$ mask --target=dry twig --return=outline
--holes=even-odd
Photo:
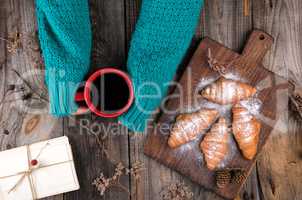
[[[183,183],[172,183],[172,184],[165,188],[161,193],[161,199],[164,200],[193,200],[193,193],[190,188]]]
[[[212,51],[209,47],[208,52],[208,56],[207,54],[208,59],[208,63],[211,69],[217,72],[221,75],[223,76],[224,75],[227,73],[227,69],[235,63],[239,57],[236,58],[228,62],[224,63],[219,62],[218,60],[213,57]]]
[[[296,86],[294,91],[293,94],[290,95],[291,104],[291,108],[297,113],[298,113],[301,119],[302,119],[302,87],[297,87],[297,84],[294,85]]]
[[[44,97],[40,94],[34,90],[30,83],[21,76],[21,75],[17,70],[13,69],[12,70],[18,77],[19,78],[20,78],[25,85],[29,88],[31,92],[39,97],[39,99],[40,99],[45,102],[48,103],[49,101],[48,99]]]
[[[215,58],[213,58],[211,49],[209,47],[208,52],[208,61],[210,68],[214,70],[215,71],[217,71],[220,75],[224,75],[226,72],[226,67],[218,62]]]
[[[129,169],[127,168],[120,162],[121,163],[118,163],[115,169],[115,172],[113,176],[108,178],[109,177],[105,177],[103,173],[99,174],[101,175],[95,179],[92,183],[97,189],[101,196],[103,196],[108,189],[115,187],[119,188],[123,190],[128,194],[128,198],[130,198],[130,193],[128,189],[120,183],[120,179],[122,176],[129,175],[133,176],[136,180],[140,178],[140,173],[144,168],[144,167],[143,163],[139,162],[136,162],[133,166],[133,167]]]
[[[0,40],[5,41],[7,43],[6,46],[9,53],[16,53],[18,49],[22,48],[21,37],[23,36],[18,32],[13,33],[11,36],[7,37],[9,38],[7,39],[0,37]]]
[[[42,101],[48,103],[48,99],[39,94],[36,90],[34,90],[28,81],[24,79],[18,71],[14,69],[11,70],[22,80],[22,82],[25,84],[29,90],[30,91],[26,91],[24,87],[24,85],[13,85],[15,84],[8,85],[8,87],[1,98],[0,103],[0,114],[1,112],[0,119],[1,124],[2,122],[2,116],[4,106],[3,105],[7,103],[10,103],[18,101],[27,101],[35,99],[35,100]],[[22,96],[21,94],[20,98],[8,99],[7,98],[14,94],[20,93],[18,92],[22,92]],[[38,96],[34,98],[34,94]]]

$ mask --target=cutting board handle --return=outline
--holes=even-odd
[[[243,51],[242,56],[246,59],[244,60],[250,63],[258,63],[262,62],[262,61],[268,50],[269,50],[273,43],[273,37],[266,33],[262,31],[258,30],[254,30],[251,34],[249,38]]]

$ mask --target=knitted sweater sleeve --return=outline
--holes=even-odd
[[[50,102],[50,113],[56,116],[65,116],[77,111],[77,106],[74,100],[75,93],[79,85],[88,71],[90,63],[91,39],[91,28],[90,24],[88,3],[87,0],[36,0],[36,11],[38,26],[39,38],[46,69],[45,72],[45,81],[48,87]]]
[[[131,43],[127,65],[128,71],[132,78],[135,92],[135,101],[130,110],[119,118],[122,124],[135,131],[144,131],[146,122],[150,115],[159,105],[164,95],[166,94],[169,83],[174,77],[176,70],[189,46],[197,26],[201,8],[203,4],[203,0],[143,0],[141,11]]]

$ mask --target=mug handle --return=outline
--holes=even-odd
[[[75,115],[82,115],[90,113],[90,111],[88,107],[84,106],[80,106],[76,112],[72,114]],[[80,92],[78,91],[75,96],[75,102],[77,103],[81,102],[85,102],[84,93],[85,92]]]

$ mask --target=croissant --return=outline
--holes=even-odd
[[[213,102],[224,105],[227,104],[235,103],[243,99],[245,99],[252,96],[256,93],[256,89],[253,87],[247,84],[241,82],[228,79],[226,79],[222,77],[214,83],[204,89],[201,93],[202,96],[207,99]]]
[[[201,143],[200,148],[204,154],[204,156],[207,166],[208,169],[213,170],[218,166],[228,153],[229,149],[228,145],[229,133],[228,125],[227,124],[225,118],[220,118],[218,123],[214,124],[210,131],[205,137]]]
[[[168,142],[168,144],[171,148],[175,148],[180,146],[193,140],[203,131],[209,128],[213,122],[217,119],[218,113],[218,111],[210,109],[202,109],[198,111],[197,112],[185,114],[181,114],[176,118],[176,122],[173,126]]]
[[[261,127],[261,125],[259,121],[245,108],[239,103],[238,103],[232,108],[233,116],[233,123],[232,125],[233,133],[237,142],[242,153],[245,158],[250,160],[253,159],[257,152],[257,146],[259,139],[259,135]]]

